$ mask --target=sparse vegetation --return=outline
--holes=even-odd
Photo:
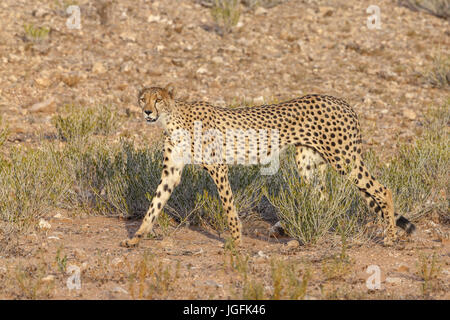
[[[212,5],[211,12],[212,16],[217,24],[221,30],[224,35],[231,32],[234,26],[236,26],[239,20],[241,11],[240,8],[240,0],[214,0],[214,2]]]
[[[400,0],[399,3],[404,6],[416,11],[424,11],[434,15],[441,18],[448,19],[450,18],[450,3],[446,0]]]
[[[329,232],[335,230],[340,220],[345,219],[346,223],[346,232],[353,235],[360,231],[361,221],[365,221],[371,217],[360,203],[359,191],[352,185],[350,181],[330,168],[325,173],[325,194],[321,193],[317,185],[307,183],[300,177],[291,151],[280,170],[278,180],[276,177],[265,192],[270,202],[279,209],[279,217],[285,230],[289,236],[293,237],[305,244],[316,243]]]
[[[423,296],[430,294],[436,287],[439,282],[439,275],[441,271],[441,266],[434,251],[433,254],[429,255],[424,254],[420,254],[418,263],[417,264],[418,271],[417,272],[423,281],[421,285],[421,291]]]
[[[65,106],[59,114],[53,118],[53,122],[58,132],[59,137],[64,140],[83,139],[92,134],[101,134],[106,135],[112,132],[117,126],[118,119],[109,107],[105,106],[101,106],[97,108],[89,107],[91,108],[82,108],[74,106]]]
[[[413,143],[401,145],[399,151],[386,166],[382,166],[373,153],[370,154],[372,164],[379,168],[379,174],[393,193],[396,210],[402,214],[407,213],[409,217],[416,219],[436,209],[441,215],[448,215],[448,200],[442,194],[449,194],[448,175],[450,171],[450,138],[448,128],[450,121],[450,99],[444,105],[431,109],[425,117],[423,134]]]
[[[179,270],[180,266],[178,262],[175,267],[169,265],[165,265],[160,262],[154,260],[152,256],[147,253],[143,255],[142,259],[132,266],[129,266],[131,272],[128,277],[128,281],[129,285],[128,289],[132,299],[149,299],[164,298],[172,287],[176,284],[176,282],[179,277]]]
[[[36,220],[48,207],[80,207],[90,211],[109,215],[138,216],[145,213],[159,181],[162,165],[162,150],[157,146],[136,151],[131,142],[125,140],[112,144],[102,142],[105,138],[87,140],[92,134],[107,134],[113,131],[117,122],[113,113],[109,108],[85,109],[69,107],[53,119],[59,136],[67,142],[60,150],[45,142],[40,150],[13,150],[10,157],[2,162],[0,180],[3,187],[0,193],[1,218],[22,227]],[[235,166],[230,169],[230,182],[235,194],[235,202],[238,212],[244,216],[252,212],[264,193],[279,210],[279,216],[287,233],[303,243],[315,243],[328,233],[333,232],[338,235],[343,232],[350,238],[363,234],[365,224],[376,217],[368,211],[355,187],[345,178],[330,169],[325,174],[325,198],[318,190],[317,186],[306,183],[299,177],[291,149],[283,156],[279,172],[273,176],[260,176],[258,166]],[[449,170],[449,139],[447,127],[450,118],[448,104],[426,117],[423,135],[412,145],[403,145],[387,166],[382,166],[373,153],[366,154],[366,162],[393,191],[397,211],[416,218],[432,209],[447,213],[446,202],[441,195],[443,190],[448,193],[447,179]],[[213,181],[204,170],[188,165],[184,170],[181,185],[174,192],[165,211],[179,222],[206,223],[213,227],[219,234],[223,233],[226,223]]]
[[[19,290],[16,294],[18,298],[35,300],[33,299],[47,299],[51,297],[54,284],[52,281],[44,281],[45,273],[48,268],[45,262],[40,261],[37,265],[30,265],[24,266],[20,265],[16,266],[11,278],[17,283]]]
[[[55,262],[60,272],[64,274],[66,272],[67,266],[67,255],[62,256],[63,247],[59,247],[57,250],[55,260]]]
[[[434,87],[442,88],[446,88],[450,86],[450,55],[446,56],[438,52],[433,58],[432,66],[428,72],[424,76],[428,83],[429,83]]]
[[[4,126],[2,117],[0,114],[0,147],[4,144],[7,139],[8,135],[8,128]]]
[[[37,27],[32,24],[24,24],[23,29],[24,27],[25,37],[28,41],[31,41],[36,42],[41,41],[47,39],[50,32],[50,28],[48,27]]]
[[[311,278],[311,273],[309,268],[301,268],[299,264],[275,259],[270,260],[270,283],[263,282],[254,274],[258,272],[249,255],[244,255],[237,251],[232,242],[228,242],[226,246],[225,259],[225,269],[227,273],[231,270],[236,273],[240,280],[238,287],[233,289],[234,295],[246,300],[261,300],[265,299],[276,300],[297,300],[305,298],[308,285]],[[230,258],[227,264],[226,257]]]
[[[254,8],[258,6],[261,6],[265,8],[272,8],[280,4],[286,0],[242,0],[241,2],[245,5],[251,8]]]

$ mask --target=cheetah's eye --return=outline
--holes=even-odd
[[[155,103],[160,103],[161,101],[161,99],[156,99]]]

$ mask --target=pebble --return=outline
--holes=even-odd
[[[213,280],[206,280],[204,283],[205,285],[214,287],[219,288],[223,288],[223,285]]]
[[[287,243],[287,248],[291,249],[298,248],[300,244],[299,243],[297,240],[292,240]]]
[[[42,282],[53,282],[55,280],[55,276],[53,275],[48,275],[40,280],[44,281]]]
[[[52,83],[51,79],[44,77],[40,77],[42,78],[37,78],[33,80],[37,83],[35,84],[37,84],[42,87],[45,88],[49,87]]]
[[[404,109],[403,112],[403,116],[410,120],[415,120],[417,118],[417,114],[413,111],[410,109]]]
[[[261,6],[258,6],[256,10],[255,11],[255,15],[263,15],[267,14],[268,10]]]
[[[128,294],[128,291],[119,286],[117,286],[113,288],[113,292],[115,293],[119,293]]]
[[[114,267],[118,267],[122,266],[124,262],[122,258],[117,257],[115,258],[111,261],[111,263]]]
[[[29,108],[29,112],[33,113],[42,112],[55,112],[56,110],[56,103],[54,98],[52,97],[46,100],[32,105],[30,109]]]
[[[409,272],[409,267],[408,267],[405,265],[400,265],[398,269],[396,270],[399,272]]]
[[[264,102],[264,97],[262,96],[258,96],[260,97],[257,97],[253,99],[253,103],[258,104],[263,104]]]
[[[49,229],[51,228],[51,224],[47,221],[45,219],[41,218],[38,225],[40,229]]]
[[[401,284],[402,280],[401,278],[393,277],[387,277],[385,280],[386,283],[397,284]]]
[[[107,71],[104,65],[100,62],[96,62],[93,64],[92,71],[93,73],[98,74],[102,74],[106,72]]]
[[[204,67],[199,67],[201,68],[197,69],[196,73],[200,74],[204,74],[208,72],[208,70]]]

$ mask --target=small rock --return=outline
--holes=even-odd
[[[52,80],[48,78],[44,77],[40,77],[42,78],[38,78],[34,79],[35,83],[44,88],[45,88],[49,87],[52,83]]]
[[[150,15],[147,20],[147,22],[151,23],[154,22],[159,22],[161,19],[161,17],[157,15]]]
[[[192,255],[196,256],[197,255],[202,255],[203,253],[203,249],[201,248],[198,250],[193,252]]]
[[[123,258],[118,257],[114,258],[111,262],[111,263],[114,267],[118,267],[122,266],[124,262]]]
[[[50,14],[51,13],[47,10],[41,7],[37,7],[39,8],[35,10],[32,12],[32,15],[38,18],[40,18],[45,17],[45,16]]]
[[[277,236],[281,236],[285,235],[285,233],[280,221],[277,222],[277,223],[270,227],[269,232],[270,235]]]
[[[410,120],[415,120],[417,118],[417,114],[413,111],[409,109],[404,109],[403,112],[403,116]]]
[[[287,248],[291,249],[298,248],[300,244],[299,243],[297,240],[292,240],[287,243]]]
[[[100,62],[96,62],[93,64],[92,71],[93,73],[98,74],[102,74],[106,72],[107,71],[104,65]]]
[[[129,72],[133,70],[135,64],[131,61],[126,61],[128,62],[125,62],[121,65],[120,70],[120,71],[125,73]]]
[[[52,97],[46,100],[32,105],[30,109],[29,108],[29,112],[34,113],[42,112],[46,112],[51,113],[56,111],[56,102],[54,98]]]
[[[262,252],[264,251],[258,251],[257,256],[264,258],[268,258],[268,256],[267,255]]]
[[[212,61],[215,63],[219,64],[223,64],[224,61],[222,57],[218,56],[216,56],[212,58]]]
[[[70,87],[74,87],[81,81],[81,77],[79,75],[75,74],[69,74],[61,76],[61,81],[62,79],[63,83]]]
[[[48,239],[53,240],[60,240],[60,238],[56,236],[49,236]]]
[[[267,14],[268,10],[261,6],[258,6],[256,10],[255,11],[255,15],[263,15]]]
[[[49,229],[51,228],[51,224],[42,218],[41,218],[38,225],[40,229]]]
[[[74,254],[77,259],[82,260],[86,258],[86,254],[84,250],[82,249],[77,248],[74,250]]]
[[[222,284],[215,282],[217,281],[210,280],[206,280],[204,283],[205,285],[214,287],[218,288],[222,288],[223,286]]]
[[[386,283],[397,284],[401,284],[402,280],[401,278],[393,277],[386,277],[385,281]]]
[[[43,282],[53,282],[55,280],[55,276],[53,275],[49,275],[41,279]]]
[[[81,265],[81,271],[85,271],[87,270],[89,266],[87,262],[83,262]]]
[[[134,42],[136,42],[136,35],[137,34],[128,32],[124,32],[120,34],[120,38],[125,41]]]
[[[400,265],[400,267],[396,270],[399,272],[409,272],[409,268],[408,267],[404,265]]]
[[[171,61],[173,65],[180,67],[183,67],[184,65],[183,61],[182,60],[177,58],[173,58]]]
[[[334,11],[334,8],[326,6],[322,6],[320,7],[319,8],[319,12],[323,17],[327,17],[332,15]]]
[[[112,291],[115,293],[119,293],[128,294],[128,291],[127,291],[121,287],[119,286],[115,286],[117,287],[114,287]]]
[[[208,70],[204,67],[199,67],[201,68],[197,69],[196,73],[200,74],[204,74],[208,72]]]
[[[52,217],[56,219],[61,219],[63,216],[62,217],[61,213],[58,213]]]
[[[264,102],[264,97],[262,96],[258,96],[260,97],[257,97],[253,99],[253,103],[258,104],[263,104]]]

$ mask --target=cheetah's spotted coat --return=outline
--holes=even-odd
[[[296,145],[296,161],[301,175],[309,179],[315,171],[323,171],[327,163],[343,174],[347,174],[346,168],[350,168],[349,177],[357,186],[370,207],[383,218],[387,225],[385,243],[390,244],[396,237],[395,224],[410,233],[416,228],[406,218],[394,212],[394,208],[391,191],[378,182],[369,172],[361,159],[361,143],[360,126],[355,112],[344,100],[324,95],[308,95],[278,104],[234,109],[216,107],[204,102],[188,103],[174,99],[174,89],[170,85],[165,88],[154,87],[142,89],[139,95],[139,103],[148,122],[158,121],[164,127],[166,137],[164,149],[164,157],[162,177],[150,207],[140,227],[133,238],[122,241],[121,245],[128,247],[137,245],[142,237],[152,230],[153,224],[166,203],[175,187],[179,184],[184,164],[176,154],[172,133],[182,128],[194,136],[194,122],[201,121],[202,130],[215,129],[225,134],[227,129],[279,130],[279,148],[289,145]],[[228,166],[224,163],[211,164],[204,163],[200,164],[208,171],[217,186],[227,217],[232,236],[238,245],[241,241],[241,224],[234,205],[233,197],[228,178]]]

